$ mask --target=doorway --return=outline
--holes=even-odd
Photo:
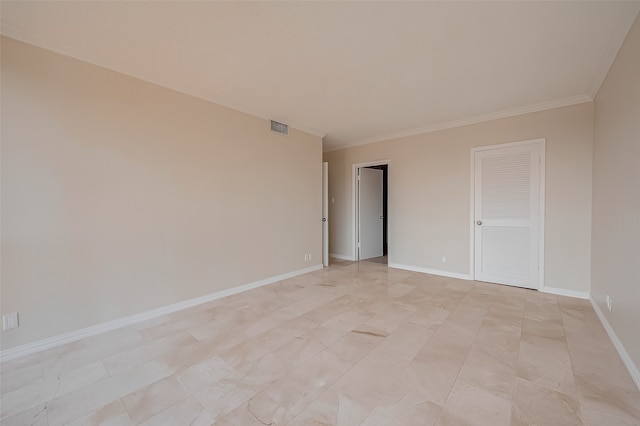
[[[473,275],[475,280],[534,289],[543,288],[544,234],[544,139],[534,140],[472,149],[472,204],[471,222]]]
[[[323,162],[322,165],[322,262],[324,267],[329,267],[329,244],[328,211],[329,204],[328,199],[328,162]]]
[[[388,160],[382,160],[377,162],[357,164],[353,165],[353,178],[354,188],[353,207],[354,217],[353,221],[354,227],[354,261],[364,260],[387,264],[388,246],[388,176],[389,164]]]
[[[388,189],[388,164],[383,164],[381,165],[372,166],[364,167],[367,169],[382,170],[383,174],[382,179],[382,224],[383,228],[382,232],[383,250],[383,256],[387,256],[388,252],[387,225],[388,197],[387,199]]]

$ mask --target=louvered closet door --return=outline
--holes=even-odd
[[[475,166],[474,189],[475,199],[474,211],[475,221],[475,279],[477,280],[529,288],[538,288],[538,265],[539,249],[538,245],[540,188],[540,148],[538,143],[513,147],[476,151],[474,156]]]

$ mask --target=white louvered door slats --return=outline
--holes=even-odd
[[[530,288],[538,288],[538,251],[539,177],[540,150],[538,143],[520,146],[477,151],[474,156],[475,166],[475,202],[474,206],[475,226],[475,280],[484,281]]]

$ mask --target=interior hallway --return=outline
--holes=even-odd
[[[2,425],[76,425],[107,424],[238,425],[310,425],[314,424],[367,425],[625,425],[640,424],[640,396],[588,301],[505,286],[459,280],[393,269],[375,262],[350,262],[332,259],[331,267],[20,359],[2,364]]]

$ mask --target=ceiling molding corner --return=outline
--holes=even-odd
[[[594,101],[592,97],[586,94],[582,94],[527,106],[514,108],[468,118],[450,121],[394,133],[386,134],[349,143],[341,145],[324,152],[329,152],[341,149],[354,147],[363,145],[406,137],[464,126],[531,113]]]
[[[609,71],[633,24],[640,12],[640,3],[631,2],[621,9],[618,18],[618,23],[614,28],[610,36],[600,62],[592,78],[591,88],[589,92],[590,98],[595,98]]]

